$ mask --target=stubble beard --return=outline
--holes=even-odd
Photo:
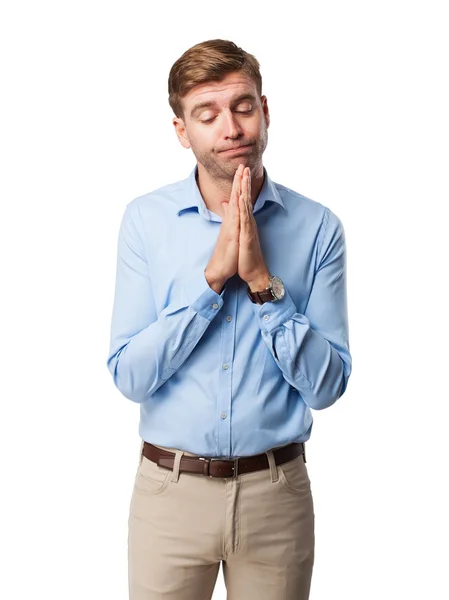
[[[268,131],[265,127],[259,138],[253,143],[250,153],[233,157],[227,156],[218,152],[204,152],[198,151],[191,143],[191,148],[197,160],[204,168],[212,179],[216,180],[218,184],[227,185],[232,184],[238,165],[241,163],[250,168],[252,173],[262,165],[262,156],[266,148],[268,141]]]

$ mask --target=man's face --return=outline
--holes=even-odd
[[[265,150],[268,139],[269,115],[266,96],[258,97],[255,81],[242,72],[228,73],[221,82],[212,82],[196,86],[182,100],[184,111],[184,119],[174,118],[173,120],[179,140],[184,147],[191,148],[197,160],[213,178],[233,180],[236,169],[240,163],[250,167],[252,172],[262,166],[262,155]],[[248,146],[234,152],[226,151],[239,146]]]

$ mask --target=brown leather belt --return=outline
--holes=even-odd
[[[181,458],[179,472],[193,473],[200,474],[211,477],[235,477],[239,474],[252,472],[269,468],[268,458],[266,452],[258,455],[238,457],[234,459],[225,459],[210,457],[191,456],[183,455]],[[167,450],[163,450],[145,441],[144,441],[142,453],[146,458],[156,463],[161,467],[173,470],[174,461],[176,454]],[[276,466],[292,460],[302,454],[304,462],[306,462],[304,443],[291,443],[273,451]]]

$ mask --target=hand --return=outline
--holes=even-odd
[[[241,192],[239,196],[240,229],[238,263],[238,273],[241,278],[248,283],[251,291],[260,291],[266,288],[269,284],[269,280],[270,274],[263,257],[258,234],[257,224],[254,217],[251,196],[251,179],[250,168],[246,167],[243,172],[241,187]]]
[[[240,220],[239,199],[243,169],[243,165],[240,164],[235,174],[229,202],[222,202],[224,215],[214,251],[210,260],[205,270],[205,276],[211,288],[219,294],[226,280],[237,272],[239,249]]]

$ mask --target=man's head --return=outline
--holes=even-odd
[[[262,80],[259,70],[259,64],[255,57],[238,47],[232,42],[224,40],[210,40],[196,45],[189,49],[175,62],[170,71],[168,84],[169,92],[169,103],[176,116],[173,121],[180,142],[186,148],[191,148],[197,160],[213,178],[232,180],[239,163],[249,166],[252,172],[262,167],[262,155],[266,147],[268,138],[269,115],[266,97],[262,95]],[[231,153],[227,150],[246,145],[245,149]]]

